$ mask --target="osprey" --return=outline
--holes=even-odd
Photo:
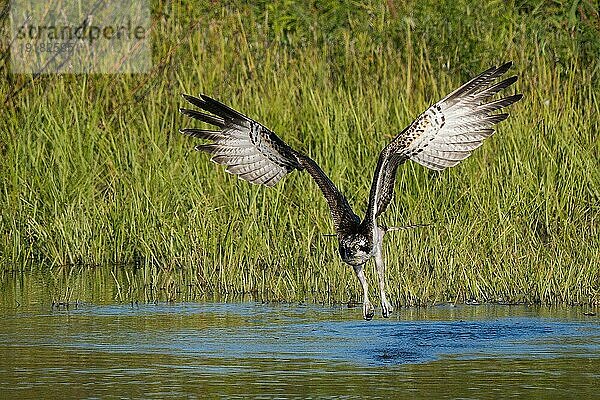
[[[391,141],[380,153],[372,182],[366,214],[362,221],[353,211],[345,197],[336,187],[314,160],[284,143],[277,135],[260,123],[205,95],[197,97],[182,95],[188,102],[210,114],[190,109],[180,108],[181,113],[197,120],[216,126],[219,130],[208,130],[193,128],[180,129],[181,133],[211,142],[195,146],[197,150],[203,151],[212,155],[211,161],[227,166],[226,171],[252,183],[273,186],[289,173],[295,170],[304,170],[310,174],[322,192],[328,204],[335,228],[341,259],[352,267],[363,289],[363,317],[368,321],[374,316],[374,307],[370,301],[363,266],[368,260],[374,257],[379,280],[380,299],[383,317],[389,317],[393,310],[385,291],[385,266],[382,253],[382,243],[386,228],[377,224],[377,217],[385,211],[392,199],[397,167],[409,159],[433,170],[440,171],[456,165],[471,154],[488,137],[494,133],[493,126],[506,119],[509,113],[493,113],[522,99],[522,93],[491,101],[491,97],[511,85],[517,80],[516,76],[495,82],[511,68],[512,62],[488,69],[431,106]]]

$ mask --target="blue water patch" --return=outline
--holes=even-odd
[[[84,305],[75,310],[47,313],[36,318],[45,326],[44,331],[34,330],[30,337],[23,331],[19,337],[19,344],[53,346],[80,351],[132,354],[158,354],[202,360],[266,360],[283,362],[303,360],[316,363],[335,362],[360,366],[400,365],[425,363],[445,358],[459,359],[508,358],[547,358],[564,356],[600,357],[600,324],[597,318],[579,319],[549,316],[524,307],[508,309],[498,305],[474,314],[473,307],[447,308],[441,307],[417,316],[409,309],[402,310],[392,319],[366,322],[360,319],[360,311],[350,309],[301,305],[267,305],[256,303],[207,303],[209,304],[145,305],[139,306],[117,305],[102,306]],[[10,337],[0,331],[0,345],[10,345]],[[224,368],[229,371],[233,367],[225,362],[212,368]],[[16,318],[28,319],[27,313]]]

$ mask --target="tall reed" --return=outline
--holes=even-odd
[[[382,147],[433,102],[465,80],[493,64],[513,59],[524,99],[511,109],[512,116],[500,125],[497,133],[461,165],[438,175],[410,162],[399,169],[394,202],[383,219],[388,226],[430,222],[431,227],[391,233],[385,242],[391,297],[402,305],[467,300],[560,303],[600,303],[600,161],[599,119],[600,31],[597,11],[585,1],[573,12],[546,5],[537,8],[527,2],[474,5],[467,1],[423,2],[368,2],[362,6],[341,2],[315,2],[308,5],[282,4],[177,5],[160,1],[153,4],[153,71],[143,75],[11,75],[7,57],[2,57],[1,99],[7,98],[0,117],[0,262],[5,270],[38,268],[138,266],[155,278],[196,287],[202,293],[258,293],[265,298],[280,300],[352,301],[360,294],[351,270],[338,259],[336,240],[324,235],[333,231],[324,199],[307,174],[293,173],[273,189],[252,186],[229,175],[193,150],[194,142],[176,131],[192,123],[177,114],[181,93],[206,93],[266,124],[290,145],[311,155],[346,195],[359,214],[363,213],[377,156]],[[114,275],[119,287],[132,287],[122,272]],[[3,55],[8,51],[8,39],[3,41]]]

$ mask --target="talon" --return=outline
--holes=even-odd
[[[381,305],[382,307],[382,316],[385,318],[389,318],[393,311],[393,308],[386,298],[385,300],[383,300]]]
[[[374,317],[374,313],[375,313],[373,305],[369,302],[365,302],[363,305],[363,316],[365,320],[370,321]]]
[[[383,309],[382,312],[382,316],[385,318],[389,318],[392,312],[392,311],[387,309]]]

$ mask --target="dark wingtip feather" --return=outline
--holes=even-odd
[[[507,87],[511,85],[517,81],[518,80],[518,76],[512,76],[508,78],[503,82],[506,82],[507,86]]]
[[[180,113],[184,115],[195,119],[199,119],[198,116],[200,113],[194,110],[192,110],[180,107],[179,110]]]
[[[488,109],[488,111],[495,111],[495,110],[510,106],[511,105],[520,100],[523,96],[522,94],[514,94],[516,95],[511,95],[495,101],[490,103],[484,104],[483,107]]]
[[[512,61],[508,61],[497,68],[497,71],[498,75],[502,75],[512,67],[513,63]]]
[[[491,96],[507,88],[513,84],[518,80],[517,76],[512,76],[483,90],[481,93],[489,94]]]
[[[517,102],[523,98],[523,94],[516,94],[507,97],[503,99],[503,102],[502,107],[507,107]]]
[[[179,112],[187,116],[216,126],[222,128],[226,125],[222,118],[214,116],[197,111],[183,108],[179,108]]]
[[[492,117],[496,117],[494,119],[494,123],[498,123],[507,119],[508,118],[510,114],[508,113],[502,113],[500,114],[496,114]]]
[[[230,118],[234,120],[243,121],[248,119],[246,116],[226,105],[204,94],[200,94],[201,100],[203,103],[202,108],[218,116],[226,119]]]
[[[209,154],[213,154],[214,153],[214,149],[213,145],[209,144],[207,145],[197,145],[193,148],[197,151],[200,151],[205,152]]]
[[[488,75],[497,70],[497,68],[494,64],[494,66],[492,66],[486,70],[482,72],[473,79],[475,79],[484,76]]]
[[[205,103],[203,100],[194,96],[186,94],[182,94],[182,97],[187,101],[193,105],[198,107],[202,109]]]

